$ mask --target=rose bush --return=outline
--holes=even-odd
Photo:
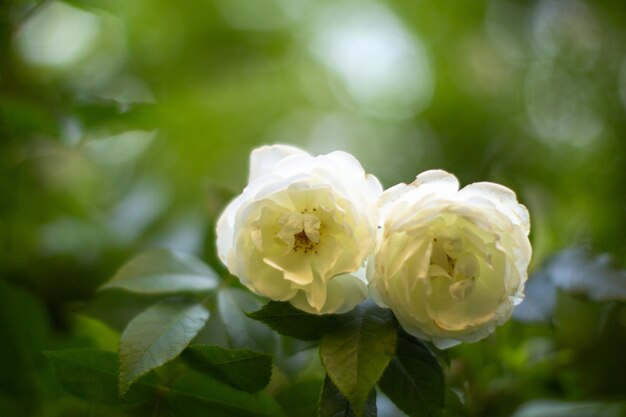
[[[391,308],[404,329],[415,336],[433,341],[438,347],[445,348],[463,341],[473,342],[482,339],[510,317],[513,307],[522,300],[531,252],[529,240],[529,216],[525,207],[517,202],[514,192],[503,186],[487,182],[471,184],[460,190],[457,179],[446,171],[432,170],[420,174],[412,184],[399,184],[385,191],[380,200],[381,220],[382,227],[378,244],[368,264],[368,278],[372,295],[380,305]]]
[[[315,157],[292,146],[276,145],[258,148],[251,153],[249,183],[242,193],[229,204],[218,220],[217,229],[217,244],[219,257],[233,275],[254,292],[277,301],[288,301],[298,309],[316,314],[347,312],[367,297],[367,289],[363,265],[376,243],[378,216],[376,203],[383,190],[375,176],[366,174],[357,160],[346,152],[335,152]]]

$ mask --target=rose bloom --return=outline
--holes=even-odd
[[[226,207],[217,224],[217,245],[219,257],[233,275],[255,293],[279,301],[287,301],[300,310],[315,314],[342,313],[350,310],[367,297],[364,263],[376,244],[378,217],[377,201],[383,190],[377,178],[365,173],[358,161],[348,153],[338,151],[315,157],[297,148],[283,145],[259,147],[251,153],[249,184],[239,196]]]
[[[399,184],[385,191],[380,200],[382,230],[377,247],[368,264],[368,278],[372,295],[379,305],[391,308],[402,327],[410,334],[431,341],[440,348],[450,347],[463,341],[470,342],[477,341],[485,337],[510,318],[513,309],[522,299],[531,253],[529,239],[529,216],[525,207],[517,202],[515,193],[502,185],[485,182],[471,184],[460,190],[458,180],[452,175],[440,169],[421,173],[412,184]]]

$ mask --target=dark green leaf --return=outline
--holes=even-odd
[[[40,352],[46,347],[50,333],[49,322],[44,308],[39,301],[31,294],[8,283],[4,279],[0,279],[0,330],[2,338],[0,346],[0,391],[12,398],[28,398],[33,400],[40,395],[41,383],[41,370],[44,360]],[[28,403],[26,407],[32,407],[33,403]]]
[[[254,417],[258,416],[277,417],[284,415],[276,402],[270,397],[262,393],[254,394],[241,391],[202,374],[189,372],[176,381],[166,395],[167,401],[177,416],[192,417],[198,416],[225,417]]]
[[[609,304],[589,301],[558,290],[556,297],[553,315],[554,332],[557,340],[560,344],[568,347],[583,348],[591,345],[596,341],[603,331],[603,326],[606,322],[610,308]]]
[[[363,407],[362,414],[355,413],[350,403],[341,393],[328,377],[326,377],[320,399],[318,417],[355,417],[360,414],[364,417],[376,417],[377,413],[376,400],[376,393],[375,389],[370,390],[365,404]]]
[[[262,389],[269,383],[272,370],[272,355],[245,349],[228,349],[218,346],[196,344],[188,347],[184,353],[184,357],[189,361],[194,368],[227,383],[236,388],[249,392],[256,392]]]
[[[162,294],[207,292],[215,289],[220,281],[217,275],[206,265],[194,256],[187,254],[165,249],[152,249],[137,256],[122,266],[109,282],[103,285],[101,289],[116,288],[131,292],[146,294]]]
[[[323,333],[331,324],[336,315],[324,315],[320,316],[306,313],[297,309],[287,302],[279,302],[271,301],[264,306],[259,310],[247,314],[249,317],[264,323],[279,333],[288,336],[307,341],[320,339]]]
[[[451,389],[447,389],[445,396],[445,405],[443,413],[443,417],[469,417],[468,411],[465,405],[461,399],[458,393]]]
[[[218,307],[220,315],[224,323],[231,346],[238,348],[247,348],[267,353],[274,353],[277,347],[277,335],[262,324],[255,321],[246,316],[244,312],[256,309],[260,307],[260,301],[248,291],[242,290],[235,288],[226,288],[218,293]]]
[[[305,381],[297,382],[290,384],[275,397],[285,412],[288,417],[318,417],[318,407],[323,380],[307,380]]]
[[[357,416],[362,415],[363,407],[370,392],[379,379],[395,352],[397,339],[397,330],[395,321],[392,314],[389,310],[379,308],[371,302],[366,302],[358,306],[349,313],[339,316],[335,326],[322,336],[320,346],[321,359],[329,377],[341,392],[350,402]]]
[[[49,351],[45,352],[46,356],[51,360],[59,380],[68,392],[80,398],[94,403],[117,404],[121,402],[118,395],[118,355],[114,352],[97,349],[67,349],[69,350]],[[143,383],[137,383],[124,399],[126,403],[137,403],[148,398],[153,391],[153,387]]]
[[[123,396],[135,380],[149,371],[164,364],[179,355],[204,325],[209,316],[209,312],[200,304],[187,301],[163,301],[149,308],[137,316],[129,323],[121,337],[119,353],[120,357],[120,365],[119,386],[120,392]]]
[[[444,375],[438,361],[423,343],[415,339],[399,338],[395,357],[391,361],[385,370],[379,382],[379,387],[397,407],[412,417],[416,416],[423,417],[436,417],[442,415],[445,393]]]

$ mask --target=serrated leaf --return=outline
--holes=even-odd
[[[174,382],[171,388],[166,391],[166,399],[169,405],[177,416],[196,416],[227,417],[279,417],[284,415],[277,403],[270,397],[263,393],[253,394],[238,390],[212,378],[195,372],[188,372]]]
[[[107,404],[121,404],[118,394],[118,355],[114,352],[91,348],[89,349],[71,349],[45,352],[46,356],[49,358],[62,385],[68,392],[78,397],[91,402]],[[148,398],[154,389],[154,387],[139,382],[128,394],[125,398],[125,403],[137,403]]]
[[[239,348],[247,348],[267,353],[272,353],[276,351],[278,338],[276,334],[268,329],[264,325],[253,320],[246,316],[245,311],[249,311],[258,309],[260,305],[260,301],[249,292],[235,288],[225,288],[218,293],[218,308],[221,319],[223,320],[229,341],[232,347]]]
[[[196,369],[234,387],[247,392],[256,392],[262,389],[269,383],[272,371],[272,355],[245,349],[227,349],[219,346],[198,344],[189,346],[184,353],[184,358]]]
[[[168,300],[156,304],[138,315],[128,324],[121,337],[119,352],[120,360],[119,389],[121,396],[125,394],[129,388],[139,377],[173,359],[180,354],[206,323],[210,313],[202,305],[188,301],[176,300]]]
[[[339,390],[349,401],[357,416],[362,414],[364,405],[370,392],[379,379],[395,352],[397,339],[397,328],[392,313],[388,310],[379,308],[371,301],[359,305],[349,313],[337,317],[334,327],[323,335],[320,342],[320,355],[324,366],[329,377]]]
[[[131,292],[145,294],[205,293],[214,290],[219,285],[219,279],[215,272],[200,260],[192,255],[165,249],[151,249],[135,257],[124,265],[120,269],[101,289],[109,289],[116,288]]]
[[[293,337],[301,340],[310,341],[320,339],[323,333],[331,324],[336,315],[322,315],[322,316],[306,313],[293,307],[290,303],[270,301],[259,310],[246,314],[251,318],[260,321],[264,323],[274,330],[283,335]]]
[[[445,386],[443,372],[436,358],[423,343],[415,339],[399,338],[395,357],[391,361],[385,370],[379,382],[379,387],[397,407],[411,417],[437,417],[442,415],[445,395]]]
[[[320,399],[318,417],[355,417],[357,416],[349,402],[341,393],[328,377],[327,377],[324,383]],[[373,389],[370,391],[362,412],[362,417],[377,417],[376,396],[376,391]]]

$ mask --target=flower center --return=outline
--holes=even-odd
[[[310,212],[307,208],[298,213],[285,213],[279,218],[278,223],[280,230],[275,236],[284,242],[290,248],[295,252],[310,253],[317,253],[317,248],[320,242],[321,234],[321,220],[314,214],[311,213],[317,210],[315,208]]]
[[[450,296],[455,300],[460,301],[469,296],[473,290],[480,271],[478,259],[469,246],[464,244],[460,239],[440,239],[434,238],[432,244],[432,250],[428,274],[430,279],[436,281],[441,285],[442,283],[446,285]]]

